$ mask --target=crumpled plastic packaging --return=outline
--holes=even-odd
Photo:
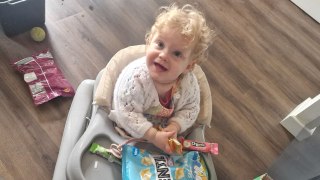
[[[35,105],[39,105],[59,96],[70,97],[74,96],[75,92],[71,85],[64,76],[60,70],[55,64],[54,59],[52,55],[49,51],[50,50],[46,50],[29,57],[24,58],[14,62],[12,66],[21,73],[23,74],[24,80],[28,85]]]

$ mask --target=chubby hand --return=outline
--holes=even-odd
[[[162,129],[162,131],[167,132],[174,132],[173,136],[169,137],[171,138],[175,138],[176,140],[177,136],[178,132],[179,134],[180,129],[180,125],[178,123],[174,122],[170,122],[168,126]]]
[[[155,136],[154,141],[152,142],[155,146],[159,148],[166,153],[171,154],[173,153],[169,145],[169,138],[170,138],[176,133],[174,132],[168,132],[162,131],[158,131]]]
[[[152,127],[145,133],[144,138],[155,145],[155,146],[159,148],[166,153],[171,154],[172,152],[172,151],[169,145],[169,138],[170,138],[176,133],[172,131],[172,132],[159,131]]]

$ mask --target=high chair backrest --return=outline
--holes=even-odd
[[[93,104],[99,105],[108,111],[111,109],[112,105],[113,90],[117,79],[123,68],[132,61],[136,59],[145,55],[145,45],[137,45],[135,46],[130,46],[119,51],[113,56],[106,66],[104,70],[94,96]],[[196,65],[193,71],[197,78],[200,89],[200,112],[197,119],[197,123],[206,125],[211,128],[210,122],[211,124],[212,110],[212,103],[210,87],[206,77],[200,66]]]

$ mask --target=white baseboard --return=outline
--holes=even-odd
[[[320,0],[290,0],[299,7],[314,19],[319,23],[320,23]]]

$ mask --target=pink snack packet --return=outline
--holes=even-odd
[[[218,143],[200,142],[199,141],[187,140],[182,137],[178,137],[179,140],[182,145],[183,149],[197,151],[208,153],[215,154],[213,155],[218,155]]]
[[[35,105],[39,105],[59,96],[63,96],[68,97],[74,96],[75,92],[73,88],[69,82],[65,78],[59,68],[55,65],[53,55],[47,50],[41,52],[26,58],[20,59],[12,64],[13,67],[24,75],[24,81],[28,84],[30,92],[31,92],[33,99]]]

